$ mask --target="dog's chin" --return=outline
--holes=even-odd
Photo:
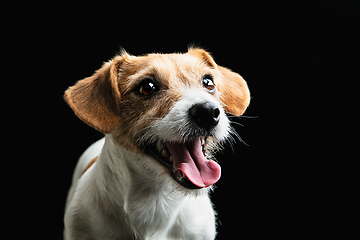
[[[152,144],[148,144],[144,148],[146,153],[156,160],[156,161],[169,170],[171,177],[179,184],[184,187],[188,189],[201,189],[205,187],[201,186],[197,186],[191,181],[189,179],[181,170],[175,170],[174,167],[173,157],[170,152],[165,141],[159,140],[157,140],[156,143]],[[206,155],[206,147],[205,149],[206,141],[207,137],[200,137],[202,152],[205,157]],[[188,139],[189,142],[193,141],[193,139]],[[188,141],[184,141],[185,143]]]

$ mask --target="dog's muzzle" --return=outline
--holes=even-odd
[[[203,103],[198,103],[191,106],[188,111],[188,119],[190,127],[190,132],[186,134],[189,136],[181,141],[169,141],[157,140],[156,144],[145,147],[147,150],[157,161],[170,170],[171,175],[178,183],[187,188],[192,189],[197,189],[211,186],[219,180],[221,173],[221,167],[214,161],[206,158],[206,138],[212,135],[211,133],[220,121],[220,109],[214,104],[210,102],[205,102]]]

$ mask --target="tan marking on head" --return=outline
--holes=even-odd
[[[226,112],[238,116],[242,114],[249,104],[250,94],[245,80],[238,74],[226,68],[217,65],[209,53],[202,49],[196,48],[190,48],[186,54],[150,54],[138,57],[130,55],[123,51],[121,55],[104,64],[93,76],[79,81],[65,92],[65,99],[78,117],[91,126],[105,134],[111,132],[120,144],[132,151],[138,150],[138,140],[153,122],[164,117],[187,90],[192,89],[199,89],[199,91],[206,91],[202,83],[202,78],[206,75],[212,75],[217,90],[211,94],[222,102]],[[159,87],[159,91],[154,96],[144,97],[139,92],[139,86],[145,78],[154,80]]]

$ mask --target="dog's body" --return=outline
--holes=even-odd
[[[235,115],[242,115],[249,103],[249,93],[245,81],[237,74],[217,65],[206,51],[199,49],[190,49],[187,54],[153,54],[141,57],[135,57],[124,53],[105,65],[91,77],[80,81],[65,92],[65,99],[81,119],[107,136],[88,148],[80,158],[74,173],[73,182],[68,195],[65,217],[65,240],[102,239],[214,239],[216,234],[215,214],[208,194],[212,186],[220,177],[221,169],[211,156],[218,149],[219,143],[227,139],[231,130],[225,111]]]
[[[108,134],[105,138],[105,144],[101,152],[104,138],[93,144],[82,156],[75,171],[75,180],[69,195],[69,203],[65,221],[67,226],[67,239],[74,239],[204,239],[214,239],[215,231],[214,213],[206,190],[195,195],[185,194],[181,191],[172,189],[167,182],[172,180],[164,176],[154,180],[143,168],[139,168],[137,158],[142,157],[146,161],[152,161],[146,156],[140,156],[125,149],[116,143],[112,135]],[[101,154],[96,164],[85,172],[83,176],[77,181],[83,170],[93,158]],[[137,181],[129,188],[131,181]]]

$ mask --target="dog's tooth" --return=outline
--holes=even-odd
[[[166,159],[169,159],[170,155],[168,151],[165,149],[164,148],[161,152],[161,156]]]
[[[206,150],[203,146],[202,151],[204,156],[206,157]]]
[[[156,146],[157,150],[160,152],[162,150],[163,146],[160,141],[157,141]]]
[[[169,159],[170,163],[173,163],[173,157],[171,155]]]
[[[181,170],[177,170],[175,173],[175,175],[179,178],[185,178],[186,177],[182,171]]]

